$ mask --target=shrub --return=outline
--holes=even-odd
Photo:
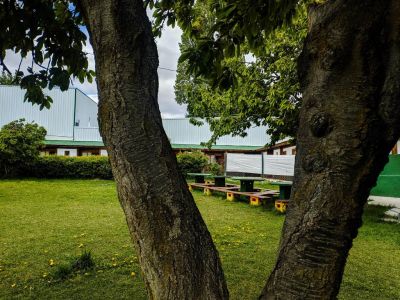
[[[194,151],[196,152],[182,152],[178,153],[177,156],[178,166],[185,177],[187,173],[197,173],[202,172],[208,163],[208,158],[206,155],[199,151]]]
[[[205,167],[205,171],[214,175],[222,175],[223,173],[223,171],[222,166],[217,163],[210,163]]]
[[[43,144],[46,133],[45,129],[37,124],[33,123],[26,123],[24,119],[22,119],[5,124],[0,131],[0,177],[10,177],[17,176],[22,169],[29,167],[34,163],[39,156],[39,151]]]
[[[113,179],[111,168],[108,157],[97,156],[79,157],[48,156],[47,156],[43,157],[39,157],[30,167],[25,170],[24,175],[29,177],[46,178],[86,178],[91,179],[95,178],[102,179]]]

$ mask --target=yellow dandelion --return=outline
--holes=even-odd
[[[137,275],[136,274],[135,272],[131,272],[131,276],[133,277]]]
[[[48,276],[48,273],[43,273],[42,277],[45,278]]]
[[[115,258],[113,256],[111,260],[114,261],[115,261]]]
[[[112,264],[113,268],[114,267],[118,265],[115,263]]]
[[[80,243],[78,247],[80,248],[84,247],[84,244],[82,243]]]
[[[50,258],[49,263],[50,266],[54,266],[54,264],[55,264],[53,259],[51,259]]]
[[[14,283],[10,286],[13,288],[16,287],[16,283]]]

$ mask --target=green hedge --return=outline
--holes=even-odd
[[[108,157],[97,156],[79,157],[48,156],[47,156],[37,159],[27,170],[24,170],[19,174],[25,177],[50,178],[89,178],[112,179],[112,172]]]
[[[111,168],[108,157],[97,156],[79,157],[49,156],[44,156],[38,158],[27,166],[20,170],[15,170],[16,177],[54,178],[85,178],[89,179],[93,178],[104,179],[113,179]],[[205,171],[217,174],[221,172],[221,167],[216,164],[208,164],[208,157],[200,151],[194,152],[177,153],[177,159],[179,167],[184,176],[188,173],[196,173]]]

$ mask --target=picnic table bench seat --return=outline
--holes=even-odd
[[[226,186],[224,187],[219,187],[214,185],[214,183],[189,183],[188,186],[189,186],[189,190],[193,190],[193,188],[207,188],[215,190],[220,190],[224,192],[227,189],[239,189],[239,186],[231,184],[226,184]]]
[[[274,190],[262,190],[259,188],[253,189],[253,192],[248,192],[240,191],[240,186],[232,184],[227,184],[223,187],[219,186],[216,186],[212,183],[190,183],[188,184],[190,191],[196,188],[203,189],[205,195],[211,195],[213,191],[219,192],[226,193],[226,199],[230,201],[234,201],[236,196],[245,196],[249,198],[250,205],[259,206],[265,201],[279,195],[279,192]]]
[[[230,191],[226,192],[227,200],[232,201],[234,200],[235,196],[236,195],[249,197],[250,205],[258,206],[262,204],[265,200],[272,199],[279,194],[277,191],[269,190],[263,190],[265,191],[257,190],[259,191],[250,192]]]

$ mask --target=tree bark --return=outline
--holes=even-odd
[[[108,151],[117,187],[119,199],[125,213],[128,226],[139,256],[141,266],[150,299],[228,299],[228,293],[218,254],[210,235],[189,191],[185,180],[178,169],[176,159],[163,128],[157,100],[158,88],[158,77],[157,73],[158,61],[157,49],[151,33],[151,26],[141,0],[81,0],[79,4],[89,30],[91,42],[94,50],[99,97],[99,117],[100,131]]]
[[[309,31],[299,63],[299,75],[303,91],[303,101],[300,117],[300,126],[297,138],[297,150],[294,181],[290,205],[286,218],[276,265],[259,299],[335,299],[338,293],[348,253],[362,221],[362,212],[371,188],[375,183],[387,160],[388,153],[399,137],[400,128],[400,2],[396,0],[336,0],[309,9]]]

